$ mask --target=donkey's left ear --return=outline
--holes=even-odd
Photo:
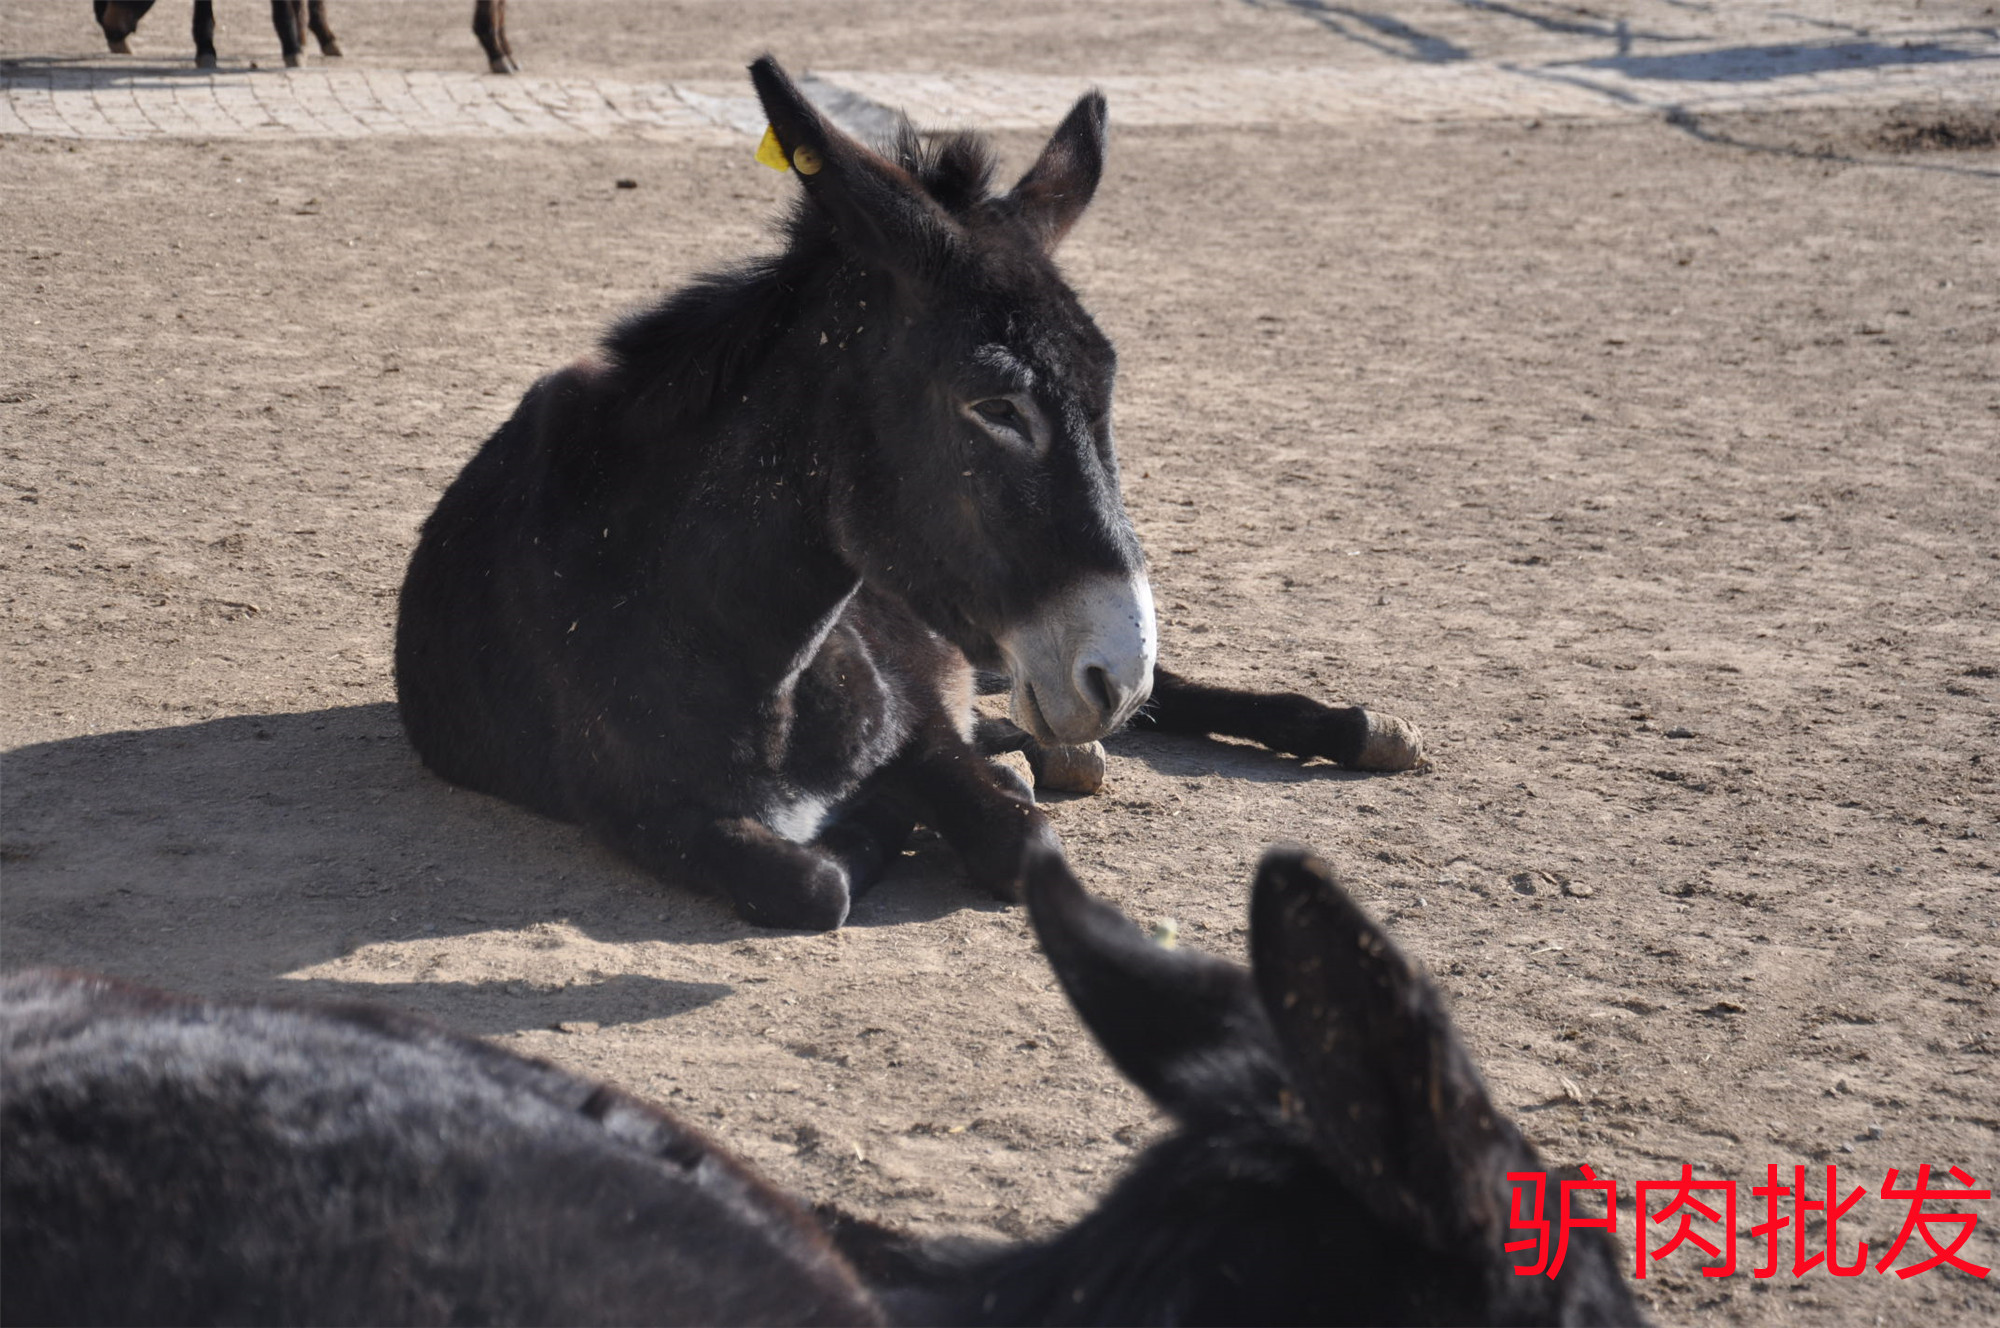
[[[1339,886],[1325,863],[1305,850],[1279,848],[1266,853],[1252,893],[1252,943],[1254,975],[1321,1157],[1378,1218],[1418,1235],[1434,1248],[1491,1241],[1504,1222],[1504,1158],[1529,1156],[1512,1127],[1494,1109],[1433,985]]]
[[[1046,145],[1039,158],[1008,196],[1020,215],[1040,237],[1044,250],[1053,251],[1089,205],[1102,176],[1107,137],[1108,113],[1104,96],[1094,90],[1080,98]]]
[[[884,264],[912,274],[928,272],[948,259],[962,234],[958,226],[907,171],[847,135],[818,112],[771,56],[762,56],[750,66],[752,80],[779,147],[811,199],[829,216],[847,247]]]
[[[1086,893],[1057,849],[1037,847],[1027,853],[1021,891],[1042,948],[1076,1011],[1121,1071],[1159,1105],[1183,1120],[1261,1115],[1276,1107],[1281,1083],[1275,1048],[1249,975],[1238,966],[1196,951],[1169,949],[1142,932],[1119,909]]]

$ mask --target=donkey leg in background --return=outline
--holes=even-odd
[[[474,0],[473,31],[487,54],[491,72],[505,74],[518,70],[505,34],[505,0]]]
[[[326,17],[324,0],[311,0],[307,6],[307,26],[317,41],[322,55],[326,57],[341,57],[343,53]]]
[[[93,13],[106,38],[109,51],[119,54],[131,54],[128,38],[133,34],[141,18],[152,6],[155,0],[93,0]]]
[[[196,63],[199,68],[214,68],[218,62],[215,41],[215,20],[212,0],[195,0],[192,17],[192,32],[196,50]]]
[[[1382,772],[1412,769],[1423,761],[1423,742],[1417,727],[1400,718],[1358,707],[1332,707],[1293,693],[1265,693],[1195,684],[1163,668],[1155,668],[1153,697],[1132,722],[1132,728],[1173,733],[1243,737],[1282,753],[1330,759],[1350,769]]]
[[[304,0],[272,0],[272,21],[280,41],[284,62],[287,67],[298,67],[301,61],[302,35],[305,26]]]
[[[494,8],[494,33],[510,71],[518,71],[520,67],[513,53],[506,26],[506,0],[493,0]]]

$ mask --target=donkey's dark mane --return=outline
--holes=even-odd
[[[620,371],[645,384],[646,395],[667,410],[668,422],[703,415],[725,392],[736,390],[756,370],[796,306],[800,286],[824,255],[805,253],[796,241],[786,252],[699,276],[650,309],[629,316],[617,323],[604,340],[604,349]]]
[[[676,418],[696,417],[752,376],[797,305],[800,293],[818,278],[840,266],[834,232],[822,212],[803,197],[795,200],[782,228],[788,243],[781,252],[698,276],[655,306],[622,319],[605,338],[604,349],[619,368],[652,385],[649,393]],[[905,120],[879,151],[918,182],[941,208],[961,220],[988,201],[996,160],[989,140],[973,132],[923,135]]]
[[[963,132],[924,135],[904,120],[885,149],[885,155],[919,181],[934,200],[954,216],[963,216],[989,197],[996,161],[989,138],[979,133]]]

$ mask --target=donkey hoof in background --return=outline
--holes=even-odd
[[[1038,790],[1087,795],[1098,792],[1105,782],[1106,752],[1101,741],[1081,745],[1029,746],[1024,750]]]
[[[1378,712],[1363,710],[1368,732],[1359,754],[1352,763],[1352,769],[1374,772],[1395,772],[1418,768],[1424,761],[1424,745],[1421,733],[1412,723],[1399,717]]]

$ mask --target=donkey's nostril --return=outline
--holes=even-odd
[[[1085,670],[1085,694],[1107,714],[1116,713],[1125,693],[1103,667],[1092,665]]]

